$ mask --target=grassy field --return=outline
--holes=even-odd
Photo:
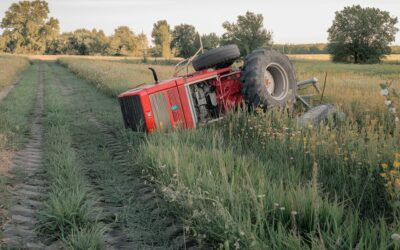
[[[13,80],[28,66],[29,62],[27,58],[19,57],[16,56],[0,55],[0,91],[7,86],[8,86],[13,83]]]
[[[289,58],[293,60],[304,60],[323,61],[329,61],[331,57],[330,56],[329,54],[288,54]],[[400,55],[398,54],[393,54],[386,56],[383,60],[383,62],[394,63],[400,63]]]
[[[378,249],[399,248],[395,233],[399,233],[397,198],[392,191],[396,190],[397,171],[394,154],[399,150],[399,131],[393,116],[388,113],[384,106],[384,99],[379,93],[379,83],[393,81],[397,89],[400,69],[398,65],[345,65],[311,61],[294,61],[299,80],[315,76],[321,79],[329,72],[324,101],[336,102],[348,117],[343,121],[331,121],[323,127],[299,130],[294,122],[277,113],[251,115],[244,113],[232,115],[220,123],[196,130],[169,134],[156,134],[139,143],[135,143],[131,149],[136,160],[136,166],[140,166],[149,179],[156,183],[166,198],[171,201],[171,210],[184,221],[188,231],[199,240],[216,247],[226,247],[292,249],[306,248],[345,249],[351,248],[366,249]],[[145,81],[151,80],[151,74],[141,65],[68,59],[60,60],[61,64],[92,83],[107,94],[111,96]],[[159,67],[158,71],[163,78],[172,72],[172,67]],[[387,164],[386,168],[382,169],[381,164]],[[384,178],[387,172],[391,179]]]

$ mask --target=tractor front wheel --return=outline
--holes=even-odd
[[[286,56],[272,49],[258,49],[254,51],[245,58],[244,66],[242,72],[242,93],[247,104],[253,108],[261,107],[265,110],[271,107],[276,106],[285,107],[290,101],[294,102],[297,89],[297,85],[296,81],[295,72],[292,65]]]

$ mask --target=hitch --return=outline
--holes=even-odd
[[[304,80],[296,83],[298,88],[303,87],[308,85],[312,85],[318,94],[321,94],[321,91],[318,85],[318,79],[315,77],[312,78],[307,80]],[[297,95],[296,93],[296,99],[300,101],[307,109],[311,109],[312,107],[308,101],[305,99],[308,99],[315,95],[314,94],[306,95]]]

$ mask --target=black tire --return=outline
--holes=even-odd
[[[247,104],[252,108],[260,107],[265,110],[268,108],[276,106],[284,107],[289,103],[295,101],[295,97],[297,90],[297,83],[294,69],[288,57],[275,50],[267,48],[262,48],[254,51],[245,58],[244,66],[242,72],[242,93]]]
[[[326,120],[329,116],[329,115],[334,113],[335,112],[334,105],[330,104],[323,104],[314,107],[309,110],[299,117],[298,122],[299,126],[301,127],[305,127],[309,125],[314,125],[312,126],[318,125],[321,121]]]
[[[233,64],[234,61],[240,57],[240,53],[239,48],[235,45],[225,45],[227,46],[222,46],[208,51],[201,55],[195,58],[192,63],[194,70],[198,71],[210,68],[217,68],[215,69],[221,68],[228,67]]]

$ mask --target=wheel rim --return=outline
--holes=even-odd
[[[285,70],[278,64],[274,63],[271,63],[266,67],[264,75],[264,85],[266,86],[267,90],[267,91],[272,98],[276,100],[280,100],[284,99],[287,95],[289,87],[289,83],[287,74]]]

